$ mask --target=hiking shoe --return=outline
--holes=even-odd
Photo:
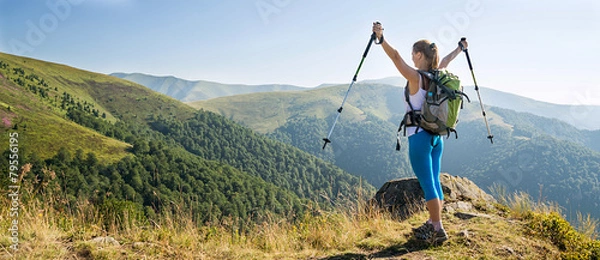
[[[434,226],[431,224],[426,223],[421,226],[417,228],[414,228],[413,231],[415,238],[419,240],[427,241],[433,244],[438,244],[443,242],[449,239],[449,238],[446,232],[443,228],[437,231],[435,231]]]
[[[442,227],[440,230],[436,231],[433,237],[433,243],[441,243],[449,239],[448,235],[444,229]]]
[[[434,226],[431,224],[426,222],[417,228],[412,228],[413,232],[421,232],[426,230],[430,227],[428,226]]]
[[[423,225],[417,228],[413,228],[413,233],[415,237],[416,238],[420,240],[429,240],[434,237],[435,230],[433,225],[428,223],[424,223]]]

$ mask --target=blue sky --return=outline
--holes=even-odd
[[[479,85],[554,103],[600,105],[600,87],[596,65],[600,59],[600,3],[594,0],[556,1],[493,1],[489,0],[429,1],[402,1],[230,0],[175,1],[139,0],[48,0],[32,1],[0,0],[0,51],[56,62],[100,73],[125,72],[138,72],[156,75],[170,75],[191,80],[208,80],[227,83],[262,84],[277,83],[313,87],[323,83],[349,83],[357,66],[370,35],[371,23],[377,19],[384,24],[386,38],[410,63],[410,48],[413,42],[423,38],[434,39],[444,54],[453,49],[461,36],[469,37],[470,52]],[[373,46],[359,75],[359,80],[400,76],[380,46]],[[461,77],[465,85],[473,84],[465,58],[462,54],[448,68]]]

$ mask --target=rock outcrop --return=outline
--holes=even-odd
[[[413,177],[389,181],[382,186],[371,201],[374,205],[392,212],[395,215],[401,219],[407,219],[415,213],[425,209],[424,194],[417,179]],[[476,184],[464,177],[454,176],[444,173],[440,177],[445,199],[444,210],[451,213],[460,212],[469,212],[488,209],[493,207],[495,199],[477,186]]]

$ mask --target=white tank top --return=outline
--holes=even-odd
[[[420,78],[419,79],[419,88],[418,92],[413,95],[409,95],[409,99],[411,104],[415,110],[421,110],[423,104],[425,100],[427,91],[422,88],[422,76],[423,75],[419,74]],[[406,127],[406,131],[407,137],[409,137],[415,133],[416,126],[412,126],[410,127]],[[407,112],[411,111],[410,105],[405,100],[406,106],[406,110]],[[419,128],[417,132],[417,133],[423,131],[423,129]]]

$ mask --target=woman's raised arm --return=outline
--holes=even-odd
[[[392,46],[384,39],[380,43],[388,57],[392,60],[394,64],[403,77],[406,78],[409,83],[409,88],[411,93],[415,93],[418,89],[420,76],[416,69],[407,64],[396,49]],[[373,32],[375,32],[378,39],[382,39],[383,33],[383,29],[382,25],[378,23],[373,23]]]
[[[468,47],[468,44],[466,40],[462,40],[464,41],[461,41],[458,47],[442,59],[438,67],[438,69],[442,69],[447,68],[447,67],[451,61],[459,55],[462,50],[462,49],[460,46],[461,43],[463,45],[465,49]]]

